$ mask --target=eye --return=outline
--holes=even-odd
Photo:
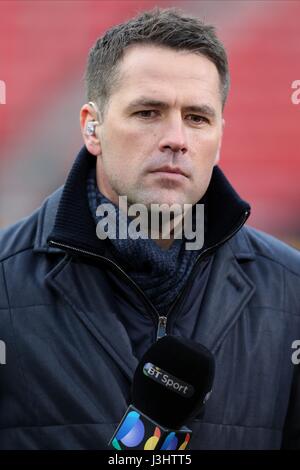
[[[186,117],[190,118],[187,120],[189,120],[196,124],[209,123],[209,121],[206,117],[199,115],[193,114],[191,114]]]
[[[143,118],[152,118],[156,116],[157,115],[157,111],[155,110],[142,110],[137,112],[134,114]]]

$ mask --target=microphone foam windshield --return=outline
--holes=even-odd
[[[146,351],[135,372],[132,388],[132,401],[134,406],[143,413],[164,427],[177,430],[188,420],[197,415],[211,392],[213,382],[215,365],[214,358],[211,352],[201,344],[185,338],[167,335],[157,341]]]

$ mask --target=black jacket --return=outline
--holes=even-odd
[[[83,149],[76,161],[65,185],[46,200],[40,209],[27,218],[0,232],[0,339],[6,343],[6,365],[0,365],[0,449],[104,449],[130,402],[130,384],[140,356],[156,339],[160,320],[149,302],[117,263],[108,257],[106,244],[97,240],[93,218],[88,209],[84,180],[93,158]],[[300,256],[297,251],[269,236],[243,225],[249,213],[249,207],[236,194],[220,170],[216,167],[208,192],[209,213],[214,214],[202,256],[211,256],[211,267],[208,282],[203,296],[199,296],[199,279],[197,266],[193,269],[184,291],[167,319],[166,332],[191,338],[205,345],[216,357],[216,371],[213,390],[204,412],[189,424],[194,432],[190,449],[277,449],[281,447],[300,447],[299,366],[294,366],[291,361],[293,340],[300,339]]]

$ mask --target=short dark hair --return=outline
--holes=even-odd
[[[185,50],[204,55],[214,63],[218,71],[220,79],[220,88],[223,108],[228,94],[230,80],[229,76],[227,56],[223,45],[217,37],[213,26],[205,24],[196,17],[189,16],[174,8],[162,9],[156,8],[149,11],[145,11],[128,21],[110,28],[103,36],[99,37],[89,53],[85,76],[86,88],[88,101],[95,101],[103,113],[113,87],[118,81],[118,65],[127,47],[136,44],[148,44],[167,47],[177,50]]]

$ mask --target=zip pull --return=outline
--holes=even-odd
[[[158,323],[157,336],[157,340],[161,338],[167,334],[166,331],[167,321],[167,317],[165,316],[159,316]]]

